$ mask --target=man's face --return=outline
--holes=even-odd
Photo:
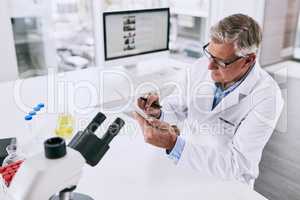
[[[250,55],[249,57],[245,58],[241,58],[237,60],[233,63],[229,65],[224,68],[221,67],[213,61],[210,61],[209,66],[208,64],[208,69],[211,70],[211,76],[214,81],[225,85],[229,83],[233,82],[239,79],[248,69],[253,62],[251,62],[254,58],[255,60],[255,55]],[[235,55],[235,51],[234,46],[232,43],[218,43],[211,41],[208,46],[207,49],[208,52],[217,59],[226,63],[232,61],[233,61],[239,57]]]

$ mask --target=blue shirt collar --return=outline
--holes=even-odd
[[[255,62],[242,77],[238,80],[232,84],[228,87],[224,89],[220,83],[216,82],[215,85],[217,90],[215,91],[220,92],[224,94],[228,94],[229,93],[239,86],[246,78],[250,72],[254,68]]]

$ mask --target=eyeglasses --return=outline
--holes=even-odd
[[[223,61],[220,59],[212,55],[207,49],[207,48],[209,44],[208,42],[207,44],[203,46],[203,52],[206,57],[212,62],[213,62],[219,66],[224,69],[229,67],[229,65],[230,65],[242,58],[244,58],[247,56],[240,56],[230,61]]]

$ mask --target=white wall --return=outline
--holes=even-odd
[[[103,42],[104,44],[103,37],[103,18],[102,13],[104,12],[105,8],[105,4],[104,0],[93,0],[93,13],[94,27],[95,45],[95,52],[96,50],[95,56],[96,66],[103,66],[104,60],[104,47]]]
[[[261,50],[260,65],[264,66],[281,61],[281,52],[284,41],[284,36],[286,20],[285,17],[287,14],[287,6],[288,2],[280,0],[266,0],[265,14],[264,23],[264,27],[262,45]]]
[[[9,15],[8,5],[6,0],[1,0],[0,3],[0,25],[1,29],[0,40],[0,82],[3,81],[14,80],[18,78],[18,74],[16,57],[15,52],[13,37],[12,28],[10,20]]]
[[[210,8],[210,25],[214,24],[215,23],[219,20],[226,16],[233,14],[240,13],[246,14],[252,17],[257,20],[261,25],[263,21],[264,8],[265,0],[211,0],[210,3],[211,3]]]

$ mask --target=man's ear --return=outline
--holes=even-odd
[[[256,58],[256,55],[254,54],[250,54],[246,56],[248,57],[245,58],[245,64],[246,65],[242,66],[247,68],[248,66],[253,64]]]
[[[256,57],[256,55],[255,54],[251,54],[247,56],[246,60],[246,64],[251,63],[253,63],[255,61]]]
[[[255,59],[256,59],[256,55],[254,54],[250,54],[246,56],[248,57],[245,58],[245,63],[242,67],[242,68],[246,67],[247,68],[254,63]]]

